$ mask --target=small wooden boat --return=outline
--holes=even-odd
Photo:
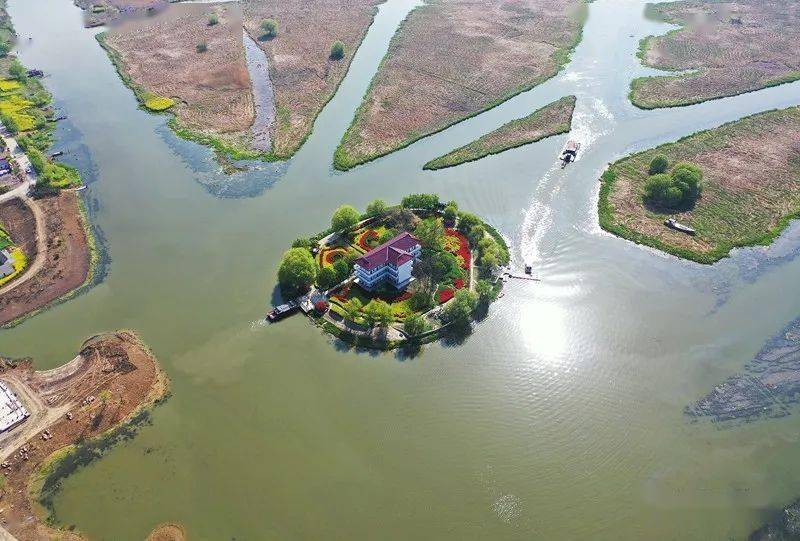
[[[561,161],[561,169],[565,168],[568,164],[576,160],[578,151],[581,145],[577,142],[573,140],[567,141],[567,143],[559,158]]]
[[[697,231],[693,228],[684,224],[679,223],[678,221],[673,218],[669,218],[663,223],[668,227],[677,231],[690,235],[695,235]]]

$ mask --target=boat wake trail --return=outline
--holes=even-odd
[[[555,204],[562,187],[576,180],[577,176],[586,172],[579,162],[598,140],[609,132],[614,122],[614,116],[603,101],[597,98],[582,99],[579,97],[573,117],[572,127],[568,139],[580,144],[580,152],[576,161],[570,164],[562,171],[555,162],[540,180],[533,193],[531,202],[525,211],[519,240],[520,252],[524,264],[535,264],[542,261],[546,250],[544,240],[556,224]]]

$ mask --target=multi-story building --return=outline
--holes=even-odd
[[[373,249],[355,261],[354,268],[357,283],[367,290],[372,290],[385,281],[399,290],[405,289],[412,280],[413,263],[421,254],[421,245],[418,239],[408,232],[404,232],[385,243]]]

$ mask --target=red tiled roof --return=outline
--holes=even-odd
[[[408,232],[404,232],[385,243],[373,249],[354,262],[365,269],[373,269],[389,263],[395,266],[399,266],[414,258],[410,255],[409,251],[419,244],[419,240]]]

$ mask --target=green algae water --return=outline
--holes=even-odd
[[[174,394],[135,439],[113,448],[100,460],[66,478],[55,500],[56,519],[97,539],[140,540],[160,521],[183,522],[192,540],[383,539],[740,539],[800,494],[800,410],[782,419],[720,427],[705,421],[691,423],[682,410],[738,370],[775,334],[800,313],[800,227],[790,227],[772,247],[739,250],[713,268],[685,263],[600,232],[596,214],[598,179],[606,163],[624,155],[765,109],[798,104],[798,83],[682,109],[644,112],[631,107],[626,97],[631,78],[653,71],[640,67],[635,56],[639,39],[670,28],[644,20],[640,0],[599,0],[591,4],[584,38],[566,69],[551,81],[492,110],[387,157],[345,173],[332,171],[332,156],[397,26],[414,4],[398,0],[383,5],[339,92],[318,118],[313,135],[291,162],[228,177],[219,173],[208,150],[176,138],[166,126],[167,117],[143,113],[69,0],[11,0],[9,8],[20,38],[19,53],[25,65],[46,71],[45,83],[69,120],[59,125],[59,145],[92,181],[84,194],[108,254],[107,278],[87,293],[0,334],[0,351],[6,355],[35,357],[42,369],[70,360],[85,337],[104,330],[136,328],[172,377]],[[291,240],[325,228],[330,212],[343,202],[362,207],[377,196],[392,202],[415,191],[434,191],[492,222],[509,240],[517,267],[530,260],[542,282],[513,282],[470,337],[457,346],[428,345],[418,357],[356,351],[337,343],[298,316],[267,327],[262,318],[274,296],[276,264]],[[569,93],[578,95],[572,137],[583,143],[580,160],[561,171],[555,160],[566,135],[440,172],[422,171],[422,164]]]

